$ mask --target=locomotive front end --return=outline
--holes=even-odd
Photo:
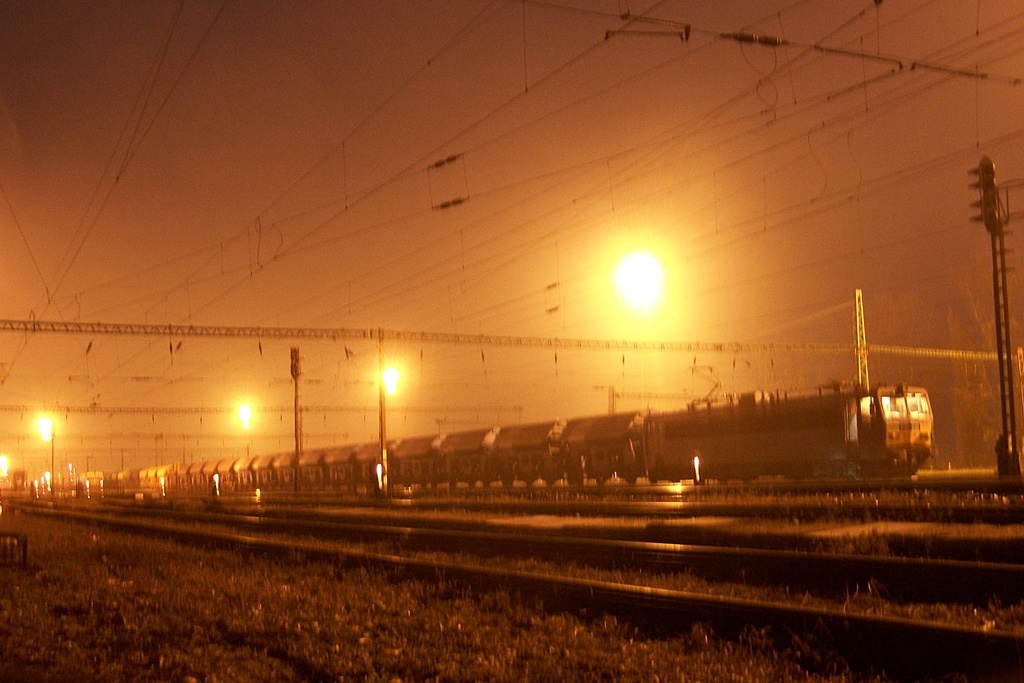
[[[885,425],[885,452],[899,473],[913,474],[934,455],[933,425],[934,421],[931,404],[927,391],[919,387],[897,385],[878,388],[877,394],[878,404]]]

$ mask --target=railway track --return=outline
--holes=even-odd
[[[624,568],[660,573],[691,572],[708,579],[785,586],[794,590],[825,595],[853,594],[861,590],[879,593],[892,600],[985,605],[994,598],[1007,605],[1024,600],[1024,565],[1020,564],[813,552],[590,537],[540,531],[530,526],[506,531],[480,530],[478,522],[420,518],[416,527],[408,524],[416,518],[404,515],[399,521],[358,515],[350,522],[336,515],[252,514],[243,510],[210,512],[132,508],[119,513],[207,524],[220,524],[250,531],[369,543],[387,541],[409,551],[458,552],[494,557],[529,558],[558,563],[571,562],[608,569]]]
[[[1017,534],[980,535],[974,532],[986,522],[991,529],[1007,528],[1015,518],[1024,514],[1024,504],[1009,504],[989,515],[948,514],[945,506],[934,506],[929,515],[927,505],[917,505],[918,513],[908,513],[898,505],[866,502],[832,504],[783,501],[776,503],[720,502],[583,501],[549,500],[424,498],[388,501],[329,497],[311,498],[273,495],[257,499],[251,496],[147,500],[142,506],[129,499],[105,499],[105,505],[144,509],[213,510],[303,521],[330,518],[371,525],[402,515],[401,525],[419,527],[434,523],[429,512],[465,520],[462,526],[451,520],[449,529],[479,530],[483,516],[518,518],[547,516],[564,520],[577,519],[573,535],[678,544],[755,547],[764,549],[814,551],[828,544],[820,537],[805,533],[806,525],[816,523],[832,527],[841,523],[882,525],[883,531],[874,534],[892,556],[924,557],[977,562],[1024,564],[1024,544]],[[911,525],[915,523],[936,524],[947,530],[954,524],[970,525],[968,534],[903,534],[898,527],[883,525],[889,521]],[[685,520],[703,521],[710,518],[742,522],[738,524],[685,524]],[[755,528],[770,520],[782,522],[771,534]],[[604,524],[607,519],[621,523]],[[546,533],[538,528],[532,534]]]
[[[541,514],[593,516],[637,516],[672,519],[719,516],[771,519],[821,520],[860,519],[947,523],[1024,524],[1024,492],[1007,485],[1006,489],[983,492],[936,492],[898,489],[848,490],[844,488],[820,489],[811,494],[787,490],[768,492],[759,489],[746,490],[733,487],[702,487],[682,493],[653,494],[642,489],[622,488],[584,489],[529,488],[473,491],[467,490],[444,494],[412,492],[387,500],[325,494],[263,491],[259,500],[265,505],[297,508],[354,505],[422,511],[464,511],[500,514]],[[224,495],[222,500],[254,500],[253,494]],[[193,496],[181,500],[197,500]]]
[[[158,534],[184,542],[318,561],[358,564],[425,580],[456,581],[482,590],[501,585],[523,594],[540,596],[548,608],[586,614],[613,613],[653,632],[686,632],[696,622],[708,624],[716,633],[733,638],[753,628],[783,649],[806,648],[808,657],[833,657],[860,671],[883,671],[898,678],[942,675],[953,672],[976,676],[996,676],[992,680],[1024,680],[1024,634],[989,627],[963,626],[904,617],[851,612],[846,609],[730,597],[609,581],[569,577],[554,571],[529,571],[497,567],[491,562],[416,557],[348,549],[320,539],[331,525],[296,530],[293,523],[252,519],[243,522],[256,534],[224,529],[228,519],[222,515],[208,515],[204,520],[193,514],[187,524],[71,510],[31,510],[36,513],[64,516],[75,521],[106,525],[136,533]],[[653,549],[618,545],[618,552],[632,552],[635,559],[648,552],[676,554],[676,558],[656,560],[679,566],[700,563],[694,549]],[[297,540],[265,532],[282,531],[290,524],[289,534],[316,532],[317,540]],[[583,544],[567,552],[570,556],[589,544],[591,552],[608,552],[608,547],[583,538]],[[406,541],[421,539],[420,529],[392,530]],[[713,562],[721,566],[738,561],[738,555],[723,552]],[[476,534],[464,538],[476,549],[487,539]],[[743,558],[769,564],[772,555],[754,555]],[[548,547],[569,546],[565,539],[551,539]],[[794,558],[775,557],[780,566],[794,563]],[[496,535],[487,542],[498,544],[512,540]],[[1017,566],[996,571],[1021,571]],[[565,559],[565,550],[554,554]]]

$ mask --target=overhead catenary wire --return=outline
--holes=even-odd
[[[111,185],[101,201],[91,220],[87,225],[85,216],[79,229],[84,225],[84,232],[76,245],[73,240],[61,263],[67,262],[54,277],[55,282],[50,288],[52,294],[60,290],[106,205],[117,186],[121,176],[140,147],[191,66],[200,50],[205,43],[228,3],[224,0],[220,8],[208,26],[190,55],[188,60],[179,73],[142,133],[136,137],[137,129],[133,131],[125,157]],[[179,6],[179,11],[169,31],[168,38],[162,47],[157,69],[162,62],[181,9]],[[145,112],[143,108],[138,123],[140,123]],[[152,79],[154,84],[157,75],[155,72]],[[146,101],[148,103],[149,94],[147,92]]]
[[[427,273],[434,266],[431,264],[423,264],[421,273]],[[399,292],[392,292],[390,296],[400,296]],[[378,296],[374,301],[380,301],[379,293]],[[365,304],[368,306],[373,305],[369,301]]]

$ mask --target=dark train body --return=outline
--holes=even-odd
[[[664,478],[698,476],[718,480],[755,478],[761,476],[783,476],[796,479],[820,477],[879,477],[912,474],[934,454],[933,417],[927,393],[921,388],[892,386],[880,388],[870,394],[840,387],[806,396],[742,395],[730,406],[712,406],[658,416],[648,431],[648,449],[656,457],[652,467]]]
[[[835,384],[810,394],[744,394],[721,401],[696,403],[683,411],[659,413],[620,413],[390,441],[388,453],[389,479],[393,490],[602,485],[652,482],[749,480],[766,477],[809,478],[910,476],[934,454],[932,409],[926,390],[905,386],[881,386],[869,392]],[[295,476],[301,492],[332,491],[362,494],[376,492],[380,481],[378,444],[372,442],[303,451],[297,458],[291,453],[166,466],[126,472],[89,475],[104,480],[104,489],[125,491],[222,493],[295,489]]]

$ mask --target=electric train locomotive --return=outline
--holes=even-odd
[[[388,475],[392,490],[426,490],[528,486],[593,486],[693,480],[698,483],[778,477],[792,479],[908,476],[934,455],[932,407],[925,389],[902,385],[879,386],[869,390],[836,383],[806,394],[753,393],[694,403],[681,411],[620,413],[394,440],[388,444]],[[294,452],[151,468],[108,475],[107,489],[148,491],[156,495],[172,492],[224,493],[281,490],[298,490],[373,493],[381,487],[379,444],[372,442],[302,451],[297,458]]]

